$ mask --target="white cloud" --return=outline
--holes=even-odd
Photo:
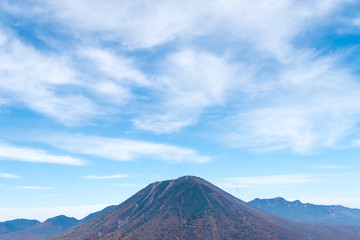
[[[76,32],[80,31],[84,33],[95,34],[102,40],[114,40],[122,43],[123,46],[130,48],[146,48],[151,47],[171,41],[182,34],[189,35],[194,35],[199,32],[201,28],[195,28],[199,19],[197,19],[198,12],[203,10],[201,2],[197,3],[192,2],[190,9],[188,2],[176,1],[160,1],[151,3],[146,1],[109,1],[105,4],[101,1],[86,1],[82,0],[76,1],[65,0],[61,2],[51,1],[41,1],[41,5],[47,10],[36,13],[42,17],[54,19]],[[187,11],[183,11],[186,7]]]
[[[281,58],[286,57],[286,50],[291,48],[290,43],[293,37],[302,32],[304,28],[316,20],[329,14],[348,0],[300,1],[288,0],[284,1],[268,0],[249,1],[243,0],[189,1],[159,1],[155,2],[139,1],[107,1],[105,5],[101,0],[81,1],[64,0],[60,2],[45,0],[39,2],[25,5],[22,9],[10,3],[4,4],[3,8],[17,15],[24,14],[24,8],[29,16],[34,16],[49,21],[56,21],[77,33],[82,31],[84,38],[91,38],[92,34],[96,34],[97,39],[106,41],[113,40],[120,42],[125,46],[132,48],[149,48],[179,39],[191,39],[201,36],[217,36],[218,33],[225,34],[231,39],[235,37],[239,40],[244,40],[252,43],[258,48],[269,52]]]
[[[161,65],[162,71],[156,82],[156,90],[160,97],[160,101],[159,106],[154,110],[163,114],[153,114],[149,113],[139,118],[134,120],[135,126],[141,129],[153,131],[159,133],[167,133],[179,130],[185,126],[191,125],[196,123],[199,117],[206,108],[225,105],[228,92],[241,85],[244,81],[244,77],[239,77],[237,73],[242,69],[243,66],[230,63],[224,58],[205,52],[199,52],[188,50],[183,50],[170,55]]]
[[[67,54],[44,53],[37,49],[22,42],[8,31],[0,28],[0,91],[1,95],[0,104],[7,106],[24,106],[36,112],[52,118],[64,124],[72,126],[86,123],[90,120],[119,112],[117,108],[126,104],[135,97],[132,91],[134,87],[143,87],[149,85],[147,78],[141,72],[137,70],[134,62],[129,59],[102,49],[94,48],[82,48],[75,53]]]
[[[102,204],[102,205],[65,206],[42,207],[10,208],[0,208],[0,221],[5,221],[7,220],[23,218],[28,219],[35,219],[41,221],[45,221],[46,219],[60,215],[65,215],[70,217],[74,217],[78,219],[83,218],[89,214],[101,210],[109,205]]]
[[[0,51],[0,73],[4,79],[0,84],[0,90],[6,97],[1,96],[0,103],[7,105],[21,103],[33,110],[54,118],[66,124],[76,124],[85,120],[122,112],[120,107],[126,106],[136,128],[157,133],[171,133],[202,121],[205,114],[212,111],[230,116],[227,123],[232,129],[230,140],[236,146],[265,150],[289,149],[296,152],[307,153],[316,148],[346,145],[343,140],[353,134],[360,117],[359,102],[359,88],[351,70],[341,69],[340,56],[322,57],[306,48],[296,50],[296,40],[324,24],[340,6],[349,0],[295,1],[258,0],[250,2],[245,0],[185,1],[159,1],[155,3],[127,1],[109,1],[105,4],[99,0],[65,1],[44,1],[27,3],[25,7],[17,7],[9,1],[3,4],[3,9],[17,18],[36,18],[41,28],[44,22],[50,22],[69,32],[73,31],[78,47],[73,54],[62,56],[42,54],[34,48],[26,45],[8,34],[0,33],[0,43],[3,47]],[[142,72],[138,64],[143,64],[146,71]],[[160,44],[166,47],[158,52]]]
[[[195,151],[191,149],[169,145],[142,141],[138,141],[118,138],[110,138],[91,136],[84,136],[60,135],[58,136],[48,136],[37,139],[39,140],[56,147],[74,153],[90,155],[105,158],[122,161],[128,161],[140,158],[149,157],[156,159],[165,160],[175,162],[186,162],[201,163],[209,161],[211,158],[200,155]]]
[[[50,154],[43,150],[21,147],[14,146],[2,143],[0,143],[0,159],[5,160],[10,160],[26,162],[41,163],[61,164],[74,165],[85,165],[86,162],[82,159],[64,155],[64,156],[60,155],[56,155]]]
[[[32,190],[49,190],[53,189],[51,187],[37,186],[18,186],[19,189]]]
[[[83,62],[83,66],[87,62],[89,66],[81,71],[86,75],[96,75],[88,78],[93,79],[90,84],[83,83],[89,88],[98,96],[107,102],[117,105],[124,105],[134,97],[132,90],[132,88],[149,86],[150,83],[146,76],[135,67],[135,62],[111,51],[98,48],[82,48],[78,54]]]
[[[335,10],[344,3],[348,2],[348,0],[338,1],[331,0],[319,1],[303,1],[287,0],[283,1],[269,0],[245,1],[231,0],[219,1],[212,1],[212,14],[217,21],[219,30],[232,37],[249,44],[256,49],[274,58],[281,62],[287,62],[292,58],[294,48],[292,41],[296,36],[313,27],[314,23],[320,24]]]
[[[0,28],[0,34],[3,34],[4,38],[0,43],[0,92],[5,100],[6,105],[10,104],[15,105],[21,104],[36,112],[52,117],[65,124],[75,124],[81,120],[97,116],[99,113],[91,100],[80,94],[69,94],[59,90],[66,88],[76,88],[80,83],[76,78],[76,73],[69,64],[69,60],[63,56],[51,54],[42,54],[34,48],[21,42],[8,32],[4,33]]]
[[[100,176],[96,175],[91,175],[85,176],[82,178],[89,179],[113,179],[126,178],[130,177],[128,175],[120,174],[115,174],[117,175]]]
[[[12,174],[6,173],[0,173],[0,178],[22,178],[20,176]]]
[[[356,17],[353,21],[353,24],[357,26],[358,27],[360,27],[360,17],[357,18]]]
[[[335,170],[340,169],[347,168],[350,166],[345,166],[330,164],[322,164],[320,165],[313,165],[312,167],[317,169],[328,170]]]
[[[350,73],[350,71],[337,66],[337,61],[333,58],[316,57],[306,54],[293,59],[292,63],[282,66],[279,70],[279,75],[272,76],[273,80],[264,87],[259,86],[259,94],[253,98],[253,103],[249,105],[247,110],[241,110],[238,115],[229,117],[227,122],[231,127],[229,140],[234,146],[247,147],[262,151],[269,151],[283,149],[289,149],[299,153],[308,153],[317,148],[347,146],[346,138],[357,132],[357,124],[360,118],[360,108],[358,104],[360,100],[360,85]]]
[[[301,173],[297,174],[290,174],[276,175],[262,176],[248,177],[230,178],[226,179],[226,183],[219,184],[220,187],[229,188],[248,188],[255,187],[278,186],[284,186],[296,184],[302,184],[318,182],[324,182],[327,175],[323,175],[310,173]]]

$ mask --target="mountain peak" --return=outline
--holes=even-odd
[[[262,239],[266,240],[275,239],[310,239],[304,236],[310,236],[314,239],[325,240],[339,240],[339,234],[331,229],[326,229],[326,234],[323,233],[321,228],[295,223],[264,212],[254,208],[201,178],[193,176],[184,176],[176,179],[152,183],[121,204],[91,220],[53,239],[61,240],[70,239],[74,240],[89,239],[146,239],[150,240],[159,239],[234,239],[253,240]],[[340,231],[340,236],[345,234]]]
[[[186,176],[179,177],[175,179],[160,181],[158,181],[152,184],[166,183],[173,182],[178,182],[176,183],[182,182],[195,181],[199,183],[203,182],[203,183],[207,181],[199,177],[191,175],[184,175]]]
[[[280,201],[287,201],[282,197],[276,197],[275,200]]]

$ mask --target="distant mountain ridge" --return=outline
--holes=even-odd
[[[354,227],[322,226],[294,222],[259,210],[227,193],[201,178],[190,176],[185,176],[178,179],[152,183],[121,204],[91,220],[51,239],[56,240],[95,240],[144,239],[148,240],[163,239],[195,239],[218,240],[222,239],[263,240],[360,240],[360,228]]]
[[[20,231],[37,225],[41,223],[37,220],[20,219],[16,219],[14,220],[7,221],[3,222],[0,222],[0,235],[3,234],[9,233],[10,232]]]
[[[294,201],[288,201],[280,197],[270,199],[261,199],[257,198],[247,203],[253,206],[264,211],[295,221],[307,223],[329,225],[360,226],[360,209],[354,209],[348,208],[338,205],[332,205],[328,206],[322,205],[318,205],[307,203],[303,203],[298,200]]]
[[[47,220],[42,223],[36,220],[18,219],[4,222],[0,222],[0,240],[40,240],[49,238],[49,237],[57,235],[66,231],[73,227],[88,221],[109,210],[115,206],[109,206],[102,210],[88,215],[88,216],[80,220],[78,220],[75,218],[62,215],[47,219]]]

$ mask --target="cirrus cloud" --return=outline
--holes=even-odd
[[[259,176],[249,177],[229,178],[225,179],[227,183],[220,184],[221,187],[228,188],[247,188],[253,187],[276,186],[286,186],[296,184],[304,184],[318,182],[322,182],[326,181],[326,177],[329,175],[320,174],[308,173],[299,173],[295,174],[283,174],[279,175]]]
[[[123,174],[116,174],[114,175],[101,176],[95,175],[89,175],[82,177],[85,179],[116,179],[123,178],[127,178],[130,176]]]
[[[4,173],[0,173],[0,178],[22,178],[19,176],[14,174]]]
[[[81,166],[87,163],[82,159],[64,155],[57,155],[51,154],[45,151],[40,149],[36,149],[25,147],[20,147],[7,144],[3,143],[0,143],[0,160],[7,160],[27,162],[38,163],[62,164],[69,165]]]
[[[187,148],[158,143],[131,140],[120,138],[110,138],[94,136],[78,135],[48,135],[50,136],[40,137],[35,140],[40,141],[52,145],[57,148],[65,150],[71,153],[90,155],[120,161],[131,161],[140,158],[149,157],[153,159],[158,159],[173,162],[179,162],[202,163],[210,161],[210,157],[200,155],[194,150]]]

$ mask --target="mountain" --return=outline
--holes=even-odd
[[[38,224],[16,231],[9,232],[5,234],[0,234],[0,240],[36,240],[45,239],[52,236],[62,233],[79,224],[79,220],[62,215],[52,218],[48,219],[42,223],[38,223]],[[13,221],[18,221],[17,219]]]
[[[80,220],[62,215],[48,219],[42,223],[36,220],[19,219],[0,223],[0,240],[40,240],[48,238],[62,233],[68,230],[73,227],[86,222],[109,210],[116,206],[110,206],[102,210],[91,214],[84,218]]]
[[[40,222],[36,220],[21,219],[17,219],[15,220],[8,221],[2,222],[0,222],[0,235],[12,232],[19,231],[35,226],[39,224],[40,224]]]
[[[264,240],[360,240],[360,228],[352,227],[335,227],[297,223],[265,212],[255,208],[225,192],[201,178],[190,176],[186,176],[173,180],[152,183],[121,204],[85,223],[71,229],[65,233],[51,239],[54,240],[91,240],[100,239],[104,240],[117,239],[129,240],[134,239],[144,239],[148,240],[159,239],[210,239],[214,240],[223,239]]]
[[[300,222],[309,223],[329,225],[339,225],[360,226],[360,209],[352,209],[337,205],[338,206],[332,206],[316,205],[307,203],[303,203],[297,200],[292,202],[286,200],[283,198],[280,197],[272,199],[255,199],[247,203],[253,206],[264,211],[292,220]]]

